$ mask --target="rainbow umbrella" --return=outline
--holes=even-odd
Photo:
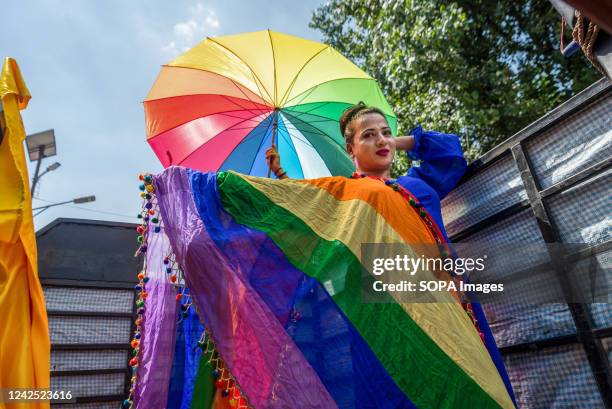
[[[163,67],[144,103],[148,141],[164,167],[179,165],[203,171],[221,171],[231,169],[241,173],[265,177],[269,173],[264,151],[275,142],[282,159],[283,168],[291,178],[312,178],[333,175],[348,175],[355,169],[344,149],[344,140],[339,130],[338,119],[345,108],[360,101],[379,107],[385,114],[395,134],[397,120],[375,80],[331,47],[327,45],[268,30],[249,33],[208,38]]]

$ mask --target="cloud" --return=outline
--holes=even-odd
[[[202,40],[208,35],[214,35],[220,27],[220,22],[214,9],[205,7],[201,2],[192,7],[189,11],[190,16],[189,20],[176,23],[173,28],[173,38],[162,47],[162,51],[175,55],[186,51]]]

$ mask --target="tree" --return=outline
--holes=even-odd
[[[460,134],[469,159],[482,154],[601,77],[585,58],[577,55],[567,60],[558,51],[560,18],[549,2],[544,0],[528,0],[523,2],[474,0],[459,1],[435,0],[332,0],[315,10],[310,26],[321,31],[325,41],[352,60],[377,79],[399,118],[400,132],[408,132],[412,126],[420,122],[426,128]],[[399,163],[400,172],[406,163]]]

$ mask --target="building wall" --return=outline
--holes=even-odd
[[[49,318],[49,328],[51,340],[51,389],[71,390],[78,403],[57,405],[62,408],[118,408],[126,395],[129,382],[128,362],[131,354],[129,345],[134,321],[134,286],[140,263],[133,255],[136,248],[135,233],[136,225],[71,219],[58,219],[37,233],[40,278],[43,286]]]

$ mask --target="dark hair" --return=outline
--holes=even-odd
[[[370,106],[367,106],[364,102],[360,101],[360,102],[344,110],[339,120],[340,128],[341,133],[345,139],[345,142],[348,144],[352,143],[354,134],[353,133],[349,126],[352,121],[364,115],[372,113],[376,113],[386,118],[382,110],[378,108]]]

